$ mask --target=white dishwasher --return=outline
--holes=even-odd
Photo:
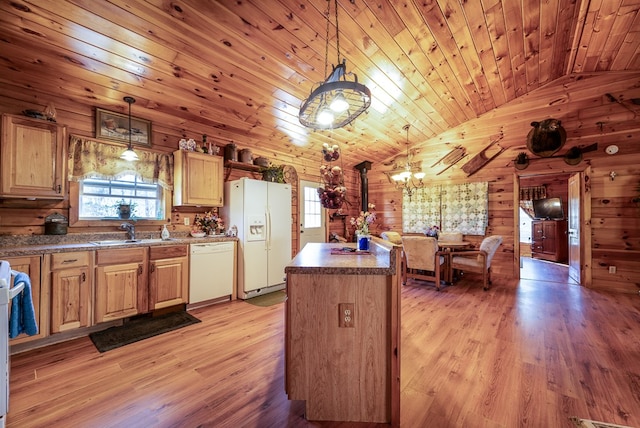
[[[235,242],[230,241],[208,243],[190,244],[190,270],[189,293],[189,307],[202,306],[213,300],[233,295],[234,270]]]

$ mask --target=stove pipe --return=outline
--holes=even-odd
[[[364,161],[353,167],[360,171],[361,185],[361,210],[364,212],[368,211],[368,184],[367,171],[371,169],[372,162],[368,161]]]

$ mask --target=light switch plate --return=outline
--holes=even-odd
[[[183,223],[185,226],[189,226],[190,225],[190,221],[189,217],[184,217],[183,219]]]

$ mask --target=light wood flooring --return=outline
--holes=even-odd
[[[557,282],[561,283],[576,284],[576,281],[569,277],[569,268],[567,264],[558,263],[529,257],[521,256],[520,261],[520,277],[523,279]]]
[[[567,418],[574,416],[640,427],[640,296],[628,294],[608,294],[561,283],[530,280],[506,281],[496,277],[490,291],[483,291],[478,278],[471,275],[437,293],[429,283],[411,282],[402,288],[401,419],[402,427],[509,427],[573,427]],[[192,311],[202,323],[100,354],[87,337],[12,356],[9,427],[368,427],[377,425],[344,423],[308,422],[303,418],[304,402],[289,402],[284,391],[284,360],[283,355],[284,303],[262,308],[238,300]]]

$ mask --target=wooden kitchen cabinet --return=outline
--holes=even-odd
[[[185,245],[178,245],[174,246],[163,246],[151,247],[149,251],[149,310],[159,309],[188,302],[188,268],[189,264],[188,255],[188,247]]]
[[[42,256],[39,255],[35,256],[13,257],[3,258],[9,262],[12,270],[26,273],[30,277],[32,297],[38,330],[38,334],[33,336],[29,336],[22,334],[17,337],[10,340],[10,345],[26,342],[47,336],[49,327],[48,324],[48,301],[49,297],[46,287],[42,286],[41,276]]]
[[[66,188],[65,166],[66,158],[66,127],[49,121],[13,115],[3,114],[2,118],[1,151],[0,156],[2,171],[0,175],[0,196],[5,197],[55,199],[64,199]]]
[[[128,317],[148,311],[147,280],[148,247],[137,247],[135,248],[126,248],[98,250],[96,254],[95,299],[94,317],[96,323],[105,322]]]
[[[92,282],[91,271],[91,258],[92,252],[71,252],[51,254],[50,268],[51,272],[51,333],[57,333],[76,328],[87,327],[91,325],[91,286]]]
[[[568,256],[568,247],[567,224],[567,220],[534,220],[532,223],[532,257],[566,264]]]
[[[189,151],[179,150],[174,152],[174,206],[204,206],[219,207],[223,205],[223,166],[222,157]]]

